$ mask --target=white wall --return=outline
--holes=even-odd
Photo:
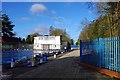
[[[61,43],[60,40],[60,36],[37,36],[39,37],[34,37],[34,49],[42,49],[41,45],[44,44],[49,44],[50,45],[50,49],[60,49],[61,47],[60,48]],[[56,46],[55,47],[55,45],[56,45]]]

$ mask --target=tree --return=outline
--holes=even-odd
[[[9,15],[3,14],[2,17],[2,36],[5,37],[12,37],[16,35],[13,33],[13,27],[16,25],[11,24],[14,22],[11,22],[8,16]]]
[[[78,40],[76,43],[76,45],[78,45],[81,43],[78,44]]]
[[[26,43],[31,44],[32,44],[31,36],[29,34],[26,39]]]
[[[88,26],[90,23],[87,18],[84,18],[81,22],[82,27],[81,25],[80,27],[84,28]]]
[[[120,29],[119,24],[120,26],[120,2],[111,2],[113,3],[109,2],[105,2],[107,3],[101,2],[103,3],[99,2],[101,3],[94,3],[92,6],[93,7],[97,7],[95,8],[97,13],[101,15],[97,18],[98,19],[92,21],[90,24],[85,26],[82,30],[79,36],[77,43],[80,44],[80,40],[86,40],[90,39],[103,38],[116,36],[120,36],[120,32],[119,34]],[[91,2],[90,5],[91,6]]]
[[[53,26],[50,26],[49,31],[49,35],[51,35],[51,33],[54,29]]]
[[[34,42],[34,37],[36,37],[40,35],[41,34],[35,33],[33,34],[28,35],[26,39],[26,43],[31,44],[35,43]]]
[[[66,31],[61,29],[55,29],[51,32],[51,36],[62,36],[62,42],[69,42],[70,43],[71,42],[69,37]]]
[[[52,36],[59,36],[63,34],[63,30],[59,29],[54,29],[51,33]]]
[[[20,38],[19,36],[18,41],[20,41],[21,43],[22,40],[21,36]]]
[[[94,9],[96,9],[96,12],[101,15],[106,16],[108,16],[106,18],[108,26],[106,26],[110,28],[108,28],[109,36],[109,37],[118,36],[120,36],[120,32],[119,34],[120,28],[119,26],[120,22],[120,1],[118,2],[101,2],[93,4],[90,5],[91,8],[94,4]]]
[[[23,37],[22,42],[25,43],[25,38],[24,39]]]
[[[26,39],[26,43],[31,44],[32,44],[31,38],[29,34]]]
[[[71,39],[71,45],[74,45],[74,41],[75,40]]]

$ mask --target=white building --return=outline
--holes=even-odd
[[[53,51],[59,51],[61,48],[61,37],[59,36],[37,36],[39,37],[34,37],[34,47],[33,48],[36,53],[40,53],[46,52],[50,51],[48,52]],[[38,52],[36,52],[36,51],[37,51]]]

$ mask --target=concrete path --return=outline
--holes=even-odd
[[[79,50],[75,50],[77,51],[73,51],[62,56],[56,59],[44,64],[37,67],[32,70],[29,71],[25,73],[19,75],[14,78],[79,78],[87,80],[114,80],[114,79],[108,76],[101,74],[97,72],[95,72],[85,69],[84,68],[79,66],[78,64],[79,60]]]

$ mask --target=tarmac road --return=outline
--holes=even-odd
[[[19,75],[14,78],[72,78],[70,79],[74,78],[72,79],[79,78],[85,80],[116,80],[106,75],[104,75],[100,73],[88,70],[80,66],[79,67],[78,61],[79,63],[79,50],[74,50],[76,51],[73,51],[63,55],[60,57],[51,61],[37,67],[36,67],[29,71]]]

